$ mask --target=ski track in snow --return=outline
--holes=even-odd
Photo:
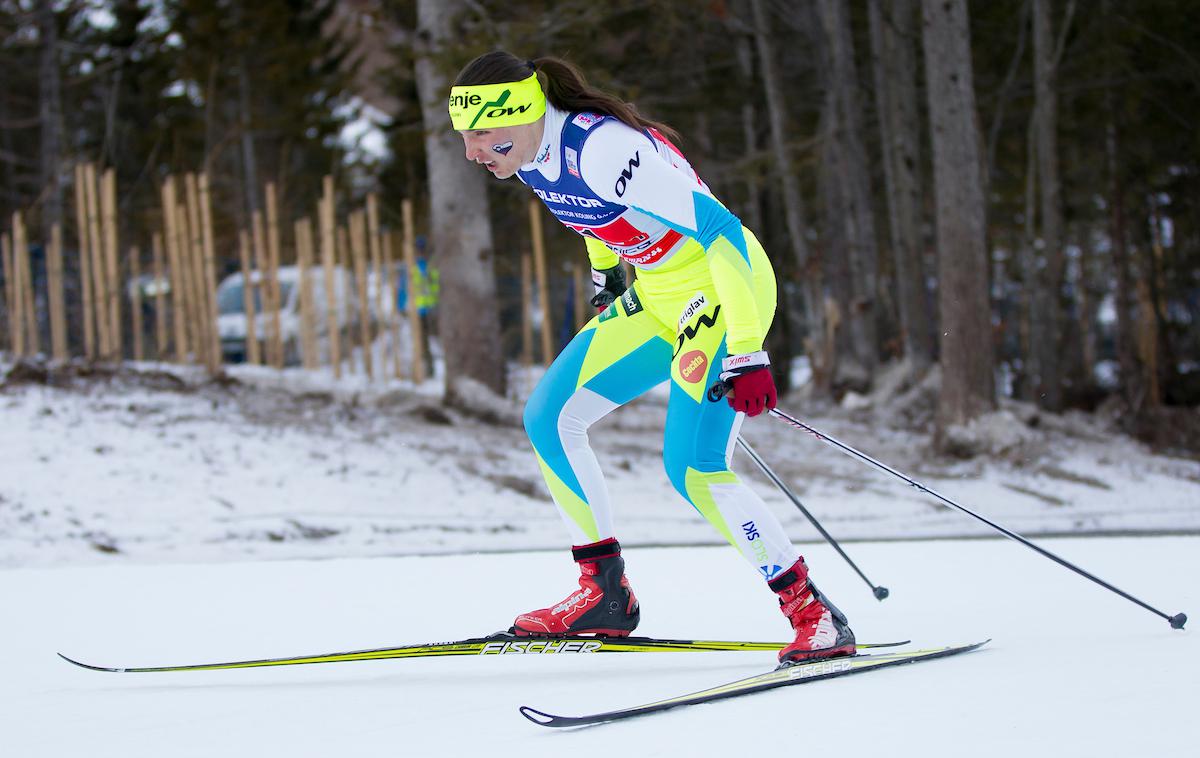
[[[982,525],[784,425],[755,419],[744,435],[790,484],[869,576],[893,592],[882,604],[743,456],[734,465],[764,494],[802,547],[822,588],[846,612],[863,642],[910,638],[920,647],[994,639],[985,649],[964,656],[799,686],[582,730],[551,731],[526,722],[517,705],[572,715],[653,701],[757,673],[773,665],[772,654],[732,653],[379,661],[249,670],[160,674],[103,674],[66,665],[55,651],[101,665],[156,665],[317,653],[476,636],[507,626],[515,614],[562,598],[575,579],[561,526],[520,428],[481,424],[437,410],[437,388],[368,390],[349,379],[337,385],[243,367],[233,372],[243,385],[157,390],[132,382],[5,386],[0,393],[0,450],[8,475],[0,483],[0,592],[5,600],[0,653],[0,753],[6,756],[470,756],[508,752],[525,758],[614,751],[630,756],[722,755],[764,752],[848,756],[1191,756],[1195,750],[1200,651],[1194,637],[1010,541],[945,539],[989,534]],[[1086,421],[1060,422],[1019,454],[962,462],[938,460],[909,434],[841,412],[813,418],[799,417],[1018,532],[1048,534],[1184,532],[1188,535],[1038,539],[1039,543],[1166,612],[1200,612],[1194,580],[1200,571],[1200,462],[1160,456]],[[643,606],[643,634],[670,637],[783,640],[789,628],[761,581],[671,489],[660,469],[662,398],[653,396],[595,426],[592,438],[609,476],[631,579]]]

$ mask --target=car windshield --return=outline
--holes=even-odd
[[[221,288],[218,294],[218,310],[221,315],[244,313],[244,288],[242,282],[236,282]],[[255,313],[263,313],[262,287],[258,286],[253,287]],[[281,303],[286,304],[289,300],[293,284],[289,282],[280,282],[280,295]]]

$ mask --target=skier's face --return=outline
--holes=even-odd
[[[466,159],[483,165],[498,179],[509,179],[523,165],[533,161],[543,133],[544,122],[543,118],[531,124],[495,128],[491,129],[459,131],[464,141]]]

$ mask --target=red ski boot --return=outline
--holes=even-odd
[[[639,605],[627,579],[624,575],[624,562],[620,555],[620,547],[615,537],[589,545],[573,547],[573,557],[580,567],[579,590],[554,606],[520,615],[514,621],[513,632],[520,636],[538,635],[571,636],[590,634],[622,637],[627,636],[636,628],[639,621]]]
[[[789,619],[796,634],[795,641],[779,652],[779,660],[784,663],[849,655],[856,653],[856,641],[845,616],[808,580],[807,566],[801,556],[793,566],[769,582],[769,587],[779,595],[781,610]]]

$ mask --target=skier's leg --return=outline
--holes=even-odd
[[[637,626],[640,610],[624,572],[624,562],[614,533],[611,502],[599,464],[588,442],[587,428],[610,412],[668,378],[671,332],[642,307],[636,285],[586,326],[558,356],[529,399],[525,413],[525,425],[547,483],[573,540],[573,555],[580,568],[579,589],[558,604],[518,616],[513,627],[518,634],[595,634],[626,635]]]
[[[725,323],[714,287],[700,292],[683,305],[671,369],[672,384],[664,442],[664,463],[673,486],[768,580],[797,636],[780,654],[781,661],[853,654],[855,641],[845,617],[808,580],[807,566],[778,520],[759,496],[731,471],[730,462],[744,414],[736,413],[725,401],[710,402],[705,394],[721,373],[721,362],[727,353]],[[763,276],[758,300],[765,334],[774,311],[773,277]],[[752,260],[766,261],[752,246]],[[752,236],[747,240],[758,246]]]

